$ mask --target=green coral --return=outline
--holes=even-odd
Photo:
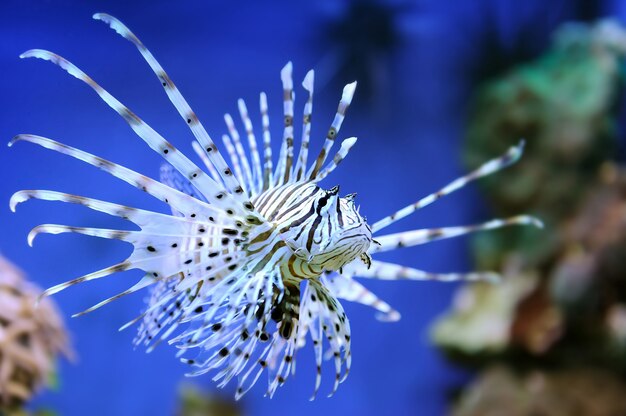
[[[594,26],[567,25],[558,32],[550,49],[536,60],[513,70],[505,76],[488,83],[479,89],[469,118],[464,158],[468,166],[475,167],[491,155],[499,153],[523,137],[527,142],[526,154],[518,164],[497,177],[485,179],[482,183],[487,198],[498,215],[506,216],[524,212],[535,214],[546,223],[548,231],[542,233],[521,227],[478,236],[475,241],[475,254],[480,267],[495,268],[501,265],[506,254],[515,248],[523,247],[525,258],[532,264],[538,264],[552,254],[557,242],[554,236],[554,229],[562,219],[574,212],[586,190],[593,186],[599,166],[614,154],[616,134],[613,110],[621,80],[620,70],[626,48],[626,32],[615,23],[605,21]]]

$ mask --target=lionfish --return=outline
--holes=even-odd
[[[356,89],[356,82],[346,85],[320,153],[309,163],[314,71],[308,71],[302,84],[308,95],[303,112],[301,143],[297,157],[294,150],[294,98],[291,62],[282,69],[284,127],[278,161],[273,165],[267,97],[261,92],[262,151],[259,147],[246,104],[238,99],[238,108],[246,136],[248,152],[230,114],[224,116],[228,132],[222,139],[231,164],[226,160],[170,77],[140,40],[114,16],[96,13],[93,17],[104,22],[124,38],[133,43],[154,72],[166,94],[195,137],[193,148],[207,169],[203,170],[74,64],[56,54],[37,49],[22,53],[21,58],[35,57],[52,62],[92,88],[108,106],[118,113],[147,145],[165,159],[158,181],[99,157],[44,137],[21,133],[8,144],[25,141],[74,157],[105,171],[171,206],[171,215],[60,192],[45,190],[25,190],[14,193],[9,204],[14,212],[16,205],[32,198],[78,204],[133,222],[141,231],[105,229],[46,224],[35,227],[28,236],[29,245],[39,233],[75,233],[127,242],[134,246],[132,254],[122,262],[46,289],[42,296],[52,295],[69,287],[131,269],[140,269],[146,274],[130,288],[73,316],[89,313],[117,299],[150,286],[151,290],[144,313],[121,328],[140,322],[135,343],[150,350],[164,339],[195,358],[180,358],[194,369],[190,376],[212,372],[220,388],[237,376],[236,399],[249,390],[266,369],[270,398],[295,370],[295,357],[310,335],[317,367],[313,399],[320,386],[323,358],[334,361],[334,384],[330,396],[349,373],[351,362],[351,327],[339,299],[356,302],[373,307],[381,321],[397,321],[401,315],[353,277],[393,280],[498,280],[496,272],[437,274],[373,259],[371,255],[403,247],[408,247],[478,231],[518,224],[542,225],[535,217],[523,215],[473,225],[419,230],[376,236],[384,228],[477,179],[497,171],[517,161],[522,154],[523,142],[436,192],[370,225],[359,211],[354,194],[340,196],[338,185],[326,191],[317,185],[337,168],[356,142],[356,137],[345,138],[332,159],[328,159]]]

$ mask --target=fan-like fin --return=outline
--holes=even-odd
[[[43,224],[35,227],[31,230],[28,236],[28,244],[32,246],[35,238],[41,233],[52,234],[73,233],[108,239],[118,240],[130,243],[134,245],[141,245],[156,250],[159,245],[179,247],[177,241],[182,241],[188,239],[198,238],[198,234],[190,230],[185,234],[183,229],[180,234],[161,233],[155,234],[142,231],[134,231],[71,226],[55,224]],[[216,242],[231,236],[230,234],[219,233],[219,229],[215,231],[218,233],[211,233],[209,239],[215,240]],[[169,240],[165,242],[159,241],[166,238]]]
[[[160,182],[172,188],[182,192],[194,198],[204,202],[207,202],[203,195],[192,185],[190,181],[180,174],[173,166],[168,163],[162,163],[160,170]],[[173,215],[181,216],[182,214],[175,210],[172,210]]]
[[[353,98],[357,83],[355,82],[348,84],[344,87],[343,92],[335,117],[327,134],[325,142],[321,151],[316,160],[307,173],[307,176],[309,180],[315,179],[325,161],[332,146],[339,132],[345,117],[346,112]]]
[[[308,152],[311,130],[311,121],[313,105],[314,73],[311,69],[306,75],[303,81],[302,85],[308,93],[308,98],[303,111],[303,121],[301,145],[296,165],[294,171],[294,179],[297,181],[303,180],[307,165],[308,159]]]
[[[453,192],[463,187],[473,181],[503,169],[519,160],[523,152],[524,144],[523,140],[517,145],[512,147],[503,155],[487,162],[472,172],[453,181],[438,191],[427,196],[378,221],[371,226],[372,232],[374,233],[407,216],[422,208],[426,207],[440,198]]]
[[[161,183],[122,166],[80,150],[44,137],[26,134],[15,136],[9,144],[10,146],[19,141],[27,141],[72,157],[85,162],[99,168],[172,206],[172,208],[184,214],[185,216],[193,218],[198,215],[212,213],[222,214],[225,212],[216,206],[207,204],[171,188]]]
[[[233,201],[230,193],[225,192],[217,183],[147,124],[77,67],[64,58],[51,52],[43,50],[31,50],[20,55],[21,58],[34,57],[49,61],[59,66],[71,75],[87,84],[115,111],[124,118],[134,132],[148,144],[153,150],[159,154],[192,182],[203,194],[209,202],[223,208],[237,213],[242,216],[250,214],[255,210],[250,202],[243,204]],[[226,167],[225,176],[232,175],[230,169]],[[233,194],[243,193],[235,190]],[[223,195],[219,199],[217,195]]]
[[[349,322],[340,303],[330,291],[318,280],[311,279],[307,281],[307,285],[303,297],[301,309],[301,315],[305,321],[304,328],[301,328],[300,337],[306,334],[306,329],[311,332],[316,358],[317,370],[315,388],[311,401],[316,395],[321,381],[322,340],[326,338],[329,348],[329,356],[333,359],[335,370],[334,383],[333,388],[329,396],[333,395],[336,391],[340,382],[344,380],[349,373],[351,362],[351,353],[350,346],[351,338]],[[345,371],[343,377],[341,373],[345,363]]]
[[[256,196],[261,192],[262,184],[262,174],[260,158],[257,141],[253,129],[252,123],[249,117],[247,108],[243,99],[238,99],[238,108],[240,116],[245,128],[252,161],[253,177],[251,184],[250,194]]]
[[[353,262],[343,268],[343,273],[349,276],[353,276],[365,278],[372,278],[384,280],[418,280],[427,281],[431,280],[438,281],[481,281],[496,282],[500,281],[501,277],[498,273],[492,272],[452,273],[434,273],[400,265],[374,260],[369,268],[358,262]]]
[[[225,186],[223,181],[217,170],[208,157],[206,153],[199,143],[195,140],[191,142],[193,150],[202,161],[211,176],[216,182],[222,186]]]
[[[179,113],[189,126],[192,132],[202,147],[206,152],[208,157],[217,169],[229,190],[234,196],[238,200],[243,203],[243,208],[247,209],[249,203],[241,190],[241,187],[237,180],[233,177],[228,166],[210,137],[196,115],[173,82],[152,54],[134,34],[122,23],[117,19],[107,14],[101,13],[93,14],[94,19],[103,21],[107,24],[120,35],[134,44],[142,55],[160,81],[168,97]]]
[[[240,183],[244,184],[243,174],[240,163],[239,156],[236,151],[231,139],[228,135],[224,134],[222,137],[222,141],[230,158],[233,168],[235,175]]]
[[[259,102],[262,119],[264,154],[264,162],[263,185],[262,191],[265,191],[269,189],[273,183],[274,179],[273,174],[273,169],[270,128],[266,93],[261,92]]]
[[[114,296],[102,301],[95,305],[81,312],[72,315],[72,317],[78,317],[94,311],[108,304],[125,296],[136,292],[155,283],[155,279],[152,275],[146,274],[143,278],[130,288]]]
[[[342,142],[340,149],[336,154],[331,162],[319,173],[315,179],[315,181],[320,181],[330,174],[343,160],[347,155],[352,147],[357,141],[357,137],[350,137]]]
[[[275,174],[275,186],[279,186],[288,183],[291,176],[292,165],[293,161],[293,152],[294,130],[293,126],[294,108],[294,97],[292,73],[292,63],[288,62],[281,71],[281,78],[283,89],[283,103],[284,125],[283,139],[278,162]]]
[[[370,246],[369,253],[375,253],[393,250],[404,247],[409,247],[443,239],[450,238],[485,230],[491,230],[514,225],[532,225],[539,228],[543,227],[542,222],[534,217],[525,215],[521,215],[505,219],[495,219],[479,224],[464,226],[448,227],[428,229],[421,229],[374,237],[378,243]]]
[[[324,284],[337,298],[359,303],[374,308],[380,312],[375,316],[378,320],[386,322],[394,322],[399,320],[401,316],[399,312],[394,309],[388,304],[379,298],[373,293],[358,282],[350,277],[335,273],[321,278]]]
[[[98,279],[123,271],[128,270],[133,268],[129,261],[125,261],[117,264],[68,281],[54,286],[47,289],[39,296],[41,298],[53,295],[62,291],[70,287],[84,282]]]
[[[112,203],[85,197],[53,191],[39,190],[23,190],[14,194],[10,202],[11,208],[14,212],[17,205],[31,199],[36,199],[78,204],[94,210],[131,221],[140,227],[143,232],[164,235],[187,235],[187,230],[193,228],[197,230],[204,229],[225,229],[230,230],[228,223],[217,222],[215,219],[211,222],[212,217],[208,217],[209,223],[188,218],[176,217],[168,215]],[[240,228],[241,223],[234,223],[233,228]]]
[[[243,168],[243,174],[240,182],[249,195],[253,186],[252,173],[250,166],[250,163],[242,145],[240,135],[235,125],[231,115],[227,113],[224,118],[226,124],[234,145],[236,153],[240,161]]]

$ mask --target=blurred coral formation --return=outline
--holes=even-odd
[[[491,155],[500,153],[521,138],[525,138],[527,143],[526,151],[520,163],[495,178],[486,178],[483,183],[487,198],[496,213],[505,216],[525,211],[539,216],[549,228],[558,228],[563,219],[572,215],[586,193],[597,181],[597,173],[601,166],[615,154],[617,135],[614,110],[616,101],[619,96],[622,61],[626,52],[626,32],[614,21],[602,21],[593,26],[581,24],[567,24],[556,33],[551,48],[537,60],[517,68],[505,76],[488,83],[479,89],[470,115],[464,156],[468,166],[474,168]],[[524,259],[535,265],[548,261],[559,247],[558,233],[544,233],[539,239],[536,231],[528,227],[520,227],[500,233],[487,233],[476,240],[476,259],[480,267],[491,268],[502,266],[502,254],[510,252],[513,247],[525,246]]]
[[[626,169],[618,164],[617,117],[626,49],[626,30],[613,21],[601,21],[593,25],[567,24],[557,31],[550,49],[536,60],[515,69],[501,78],[489,82],[478,90],[468,125],[465,160],[471,167],[522,137],[527,140],[527,151],[520,163],[499,177],[486,179],[483,188],[490,207],[501,217],[522,211],[536,215],[546,222],[546,230],[538,232],[529,228],[509,229],[477,236],[473,242],[474,257],[480,268],[498,268],[504,271],[504,282],[498,285],[475,283],[460,288],[450,311],[432,327],[432,338],[451,358],[481,371],[477,380],[463,391],[451,414],[458,416],[483,415],[626,415],[626,378],[626,239]]]
[[[237,403],[230,398],[223,398],[213,393],[209,393],[189,383],[186,383],[181,386],[179,398],[180,403],[177,416],[240,416],[242,413]]]
[[[40,387],[53,384],[55,374],[55,359],[61,354],[70,358],[73,354],[69,345],[68,336],[62,320],[53,302],[49,299],[37,300],[41,290],[26,280],[23,272],[0,255],[0,414],[15,415],[27,414],[23,407]]]
[[[609,372],[592,369],[577,369],[554,371],[536,371],[523,375],[517,374],[507,368],[495,366],[487,369],[467,391],[456,410],[451,414],[455,416],[525,416],[529,415],[574,416],[601,416],[626,414],[626,402],[624,398],[626,387],[620,378]]]

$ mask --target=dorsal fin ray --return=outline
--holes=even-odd
[[[305,77],[302,84],[303,88],[308,92],[308,98],[304,106],[301,144],[297,162],[294,171],[294,180],[298,181],[303,180],[307,165],[308,159],[308,152],[311,130],[311,121],[313,105],[314,77],[314,71],[310,70]]]
[[[414,203],[409,205],[378,221],[371,226],[372,232],[374,233],[407,216],[422,208],[426,207],[440,198],[453,192],[463,187],[473,181],[503,169],[518,161],[522,154],[525,142],[521,140],[518,145],[510,147],[503,155],[487,162],[468,174],[456,179],[436,192],[430,194]]]
[[[66,59],[49,51],[34,49],[19,55],[23,58],[32,57],[39,58],[54,63],[71,75],[89,85],[100,97],[106,104],[123,117],[134,132],[156,152],[160,155],[193,183],[209,202],[223,208],[232,210],[242,216],[246,215],[246,211],[253,212],[253,207],[251,203],[243,204],[233,200],[233,195],[237,195],[237,189],[232,193],[225,193],[226,197],[221,200],[215,196],[224,192],[223,188],[157,132],[76,66]],[[226,169],[227,176],[232,176],[230,168]]]
[[[122,23],[117,19],[107,14],[101,13],[93,14],[94,19],[103,21],[107,24],[120,35],[134,44],[161,82],[168,97],[179,113],[189,126],[192,132],[202,147],[207,153],[208,157],[217,169],[228,188],[240,202],[249,202],[243,192],[237,192],[241,185],[238,182],[231,174],[228,174],[229,168],[219,151],[198,118],[173,82],[152,54],[134,34]]]
[[[356,81],[346,85],[343,90],[342,97],[339,103],[338,108],[330,128],[327,134],[325,142],[322,149],[315,162],[310,168],[307,174],[308,180],[314,180],[322,167],[335,140],[339,132],[345,117],[347,110],[350,105],[353,98],[357,83]]]
[[[283,90],[283,120],[284,124],[283,139],[281,146],[279,158],[276,168],[274,185],[279,186],[289,182],[291,175],[292,166],[293,160],[293,150],[294,130],[293,126],[294,110],[294,97],[292,73],[292,63],[288,62],[281,71],[281,79]]]

